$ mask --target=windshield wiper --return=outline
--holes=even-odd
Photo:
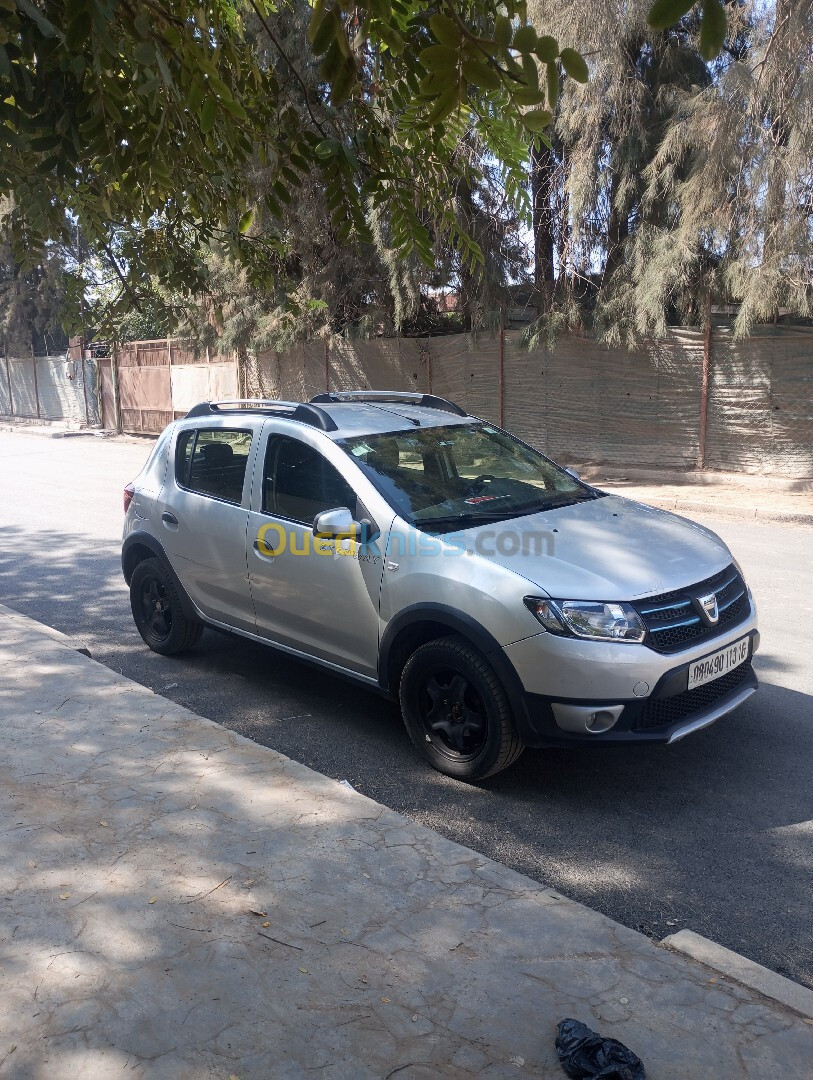
[[[457,525],[461,529],[535,514],[585,501],[590,501],[602,497],[598,493],[585,492],[579,493],[562,494],[543,503],[515,507],[509,510],[495,510],[457,515],[446,515],[437,517],[413,520],[413,524],[418,528],[429,529],[436,525],[441,526]]]

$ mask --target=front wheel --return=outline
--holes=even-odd
[[[191,620],[184,615],[179,592],[169,568],[162,558],[152,557],[137,564],[131,578],[130,591],[131,609],[135,623],[145,643],[154,651],[163,655],[170,655],[187,650],[199,642],[204,626],[196,620]]]
[[[520,755],[523,749],[504,689],[488,662],[462,638],[451,636],[430,642],[418,648],[405,665],[400,684],[400,702],[405,725],[416,748],[436,770],[461,780],[473,781],[496,774],[511,765]]]

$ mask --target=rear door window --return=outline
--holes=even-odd
[[[185,431],[179,436],[176,453],[176,477],[178,485],[191,491],[238,505],[242,502],[245,477],[252,436],[250,430],[217,428]]]

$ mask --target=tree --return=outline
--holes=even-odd
[[[7,238],[0,233],[0,356],[21,357],[60,351],[68,344],[61,323],[66,300],[76,283],[66,271],[59,252],[50,249],[39,263],[23,270],[14,258]]]
[[[696,12],[688,11],[675,26],[653,28],[647,2],[614,1],[597,12],[594,4],[573,3],[566,16],[576,47],[592,55],[590,84],[564,83],[554,122],[551,148],[535,152],[530,165],[534,188],[536,264],[542,318],[532,332],[549,332],[563,325],[590,323],[611,342],[662,334],[669,324],[703,322],[710,298],[740,303],[735,332],[745,335],[756,320],[774,317],[780,307],[810,315],[813,228],[811,155],[813,3],[782,0],[773,8],[760,2],[730,3],[726,45],[713,62],[703,62],[704,30]],[[563,32],[564,17],[557,3],[538,0],[528,10],[557,33]]]
[[[538,67],[585,81],[588,69],[582,56],[527,23],[524,3],[477,0],[462,4],[375,0],[355,5],[315,0],[307,34],[311,53],[320,58],[322,85],[311,89],[274,29],[268,0],[65,0],[0,0],[0,190],[11,196],[6,222],[15,259],[24,269],[39,262],[46,243],[65,239],[78,220],[87,245],[120,277],[123,298],[136,305],[139,277],[147,287],[154,275],[171,287],[195,288],[196,253],[214,243],[243,264],[249,280],[259,282],[285,247],[278,228],[250,231],[256,209],[250,177],[255,165],[271,171],[261,202],[270,219],[280,220],[304,178],[318,170],[338,239],[371,240],[370,209],[385,213],[394,252],[433,263],[433,236],[452,246],[471,269],[483,254],[461,226],[453,196],[460,182],[478,184],[483,176],[457,149],[467,131],[506,169],[508,195],[518,200],[523,185],[518,163],[550,121]],[[283,66],[302,92],[297,105],[282,90],[278,72]],[[276,54],[279,64],[262,66],[258,61],[260,39]],[[718,0],[704,0],[704,25],[721,9]],[[666,0],[666,20],[689,4]],[[127,234],[119,253],[111,246],[114,231]],[[324,122],[327,105],[336,111],[335,131]]]
[[[646,177],[646,201],[669,205],[673,219],[669,240],[680,250],[691,252],[709,268],[708,288],[721,298],[739,304],[734,333],[745,336],[756,322],[774,320],[782,307],[807,318],[813,315],[813,31],[813,2],[809,0],[778,0],[772,8],[756,2],[743,4],[733,14],[729,48],[715,62],[713,83],[695,92],[676,91],[673,107],[675,122],[662,140]],[[679,279],[671,260],[665,260],[655,275],[662,293],[679,289]],[[663,248],[666,239],[662,233],[653,242]]]

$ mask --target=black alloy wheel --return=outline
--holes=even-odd
[[[455,778],[468,781],[481,779],[505,769],[519,757],[523,749],[504,689],[492,667],[463,637],[450,636],[429,642],[416,650],[405,664],[400,685],[400,701],[405,725],[416,748],[435,769]]]
[[[424,677],[420,703],[421,714],[425,732],[431,738],[439,739],[447,749],[463,757],[475,755],[480,752],[485,742],[488,723],[484,705],[477,692],[465,675],[450,668],[433,671]]]
[[[180,593],[171,570],[165,561],[157,556],[141,561],[133,572],[130,585],[131,610],[137,627],[145,643],[154,651],[164,655],[170,655],[187,650],[199,641],[204,627],[198,620],[188,617],[184,611]]]

